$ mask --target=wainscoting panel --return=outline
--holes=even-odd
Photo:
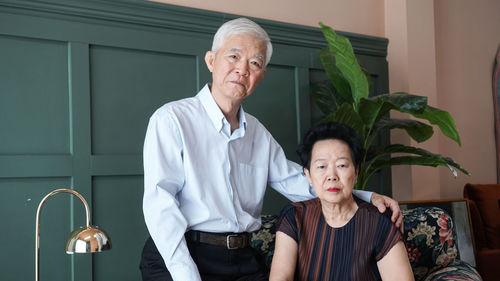
[[[0,255],[1,263],[0,280],[34,280],[35,262],[35,225],[37,208],[42,198],[55,188],[71,187],[71,179],[67,177],[46,177],[2,178],[0,180],[0,220],[2,224],[0,229],[2,244]],[[65,253],[65,242],[73,223],[80,225],[85,225],[85,210],[79,200],[74,201],[77,211],[74,222],[69,213],[72,199],[70,194],[61,193],[48,198],[41,211],[40,222],[40,266],[41,280],[70,280],[71,274],[71,257]]]
[[[116,280],[129,281],[142,280],[138,268],[142,250],[145,240],[149,235],[146,229],[142,212],[142,189],[137,187],[142,185],[143,181],[143,176],[98,176],[93,178],[92,186],[93,186],[94,223],[104,229],[112,239],[113,247],[111,251],[94,255],[94,281],[101,281]]]
[[[92,138],[92,155],[99,155],[142,154],[142,148],[148,120],[154,109],[167,102],[192,96],[196,93],[197,69],[197,57],[184,55],[128,49],[122,49],[97,46],[91,46],[90,51]]]
[[[67,69],[68,61],[66,42],[0,35],[0,75],[1,79],[0,88],[0,119],[11,122],[0,122],[0,154],[69,154],[70,145],[69,126]]]

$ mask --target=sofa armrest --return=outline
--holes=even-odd
[[[469,204],[470,212],[472,228],[473,233],[475,241],[475,249],[476,253],[479,249],[486,247],[487,247],[487,242],[484,229],[483,228],[483,222],[478,208],[475,202],[469,199],[466,200],[470,203]]]
[[[454,260],[454,262],[427,275],[424,281],[434,281],[457,280],[463,280],[478,281],[482,281],[481,277],[477,270],[467,263],[459,260]]]
[[[422,280],[430,273],[452,264],[458,255],[458,251],[456,243],[456,234],[451,217],[442,209],[435,207],[420,207],[407,210],[402,210],[404,225],[404,230],[403,239],[407,250],[410,263],[417,281]]]
[[[499,265],[500,255],[500,249],[493,249],[483,248],[478,251],[476,259],[477,259],[478,269],[482,276],[485,281],[494,280],[498,280],[498,276],[500,275],[500,269]]]

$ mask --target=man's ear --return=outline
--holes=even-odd
[[[267,72],[267,71],[268,70],[264,69],[263,68],[261,76],[258,78],[257,84],[259,84],[264,78]]]
[[[212,51],[207,51],[205,55],[205,60],[207,67],[211,73],[212,72],[213,72],[214,61],[215,57],[215,53]]]

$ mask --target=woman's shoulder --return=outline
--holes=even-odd
[[[310,213],[314,210],[321,210],[321,204],[319,198],[315,198],[309,200],[296,202],[287,204],[281,211],[280,216],[281,217],[286,217],[295,216],[297,215],[301,217]]]
[[[291,203],[288,205],[291,206],[295,209],[301,209],[299,210],[308,209],[312,209],[316,208],[321,207],[321,203],[319,198],[313,198],[313,199]]]
[[[380,213],[377,207],[376,207],[372,204],[364,201],[353,195],[357,204],[358,204],[358,212],[362,213],[363,215],[368,217],[370,219],[374,219],[379,218],[385,220],[389,219],[389,222],[392,215],[392,211],[388,208],[387,209],[384,213]]]

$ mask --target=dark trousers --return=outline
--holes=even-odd
[[[247,247],[242,249],[230,250],[224,247],[194,242],[186,238],[189,251],[198,268],[203,281],[261,281],[268,280],[268,270],[260,258],[258,253],[251,247]],[[140,265],[143,281],[171,281],[172,279],[158,250],[150,236],[144,246]]]

